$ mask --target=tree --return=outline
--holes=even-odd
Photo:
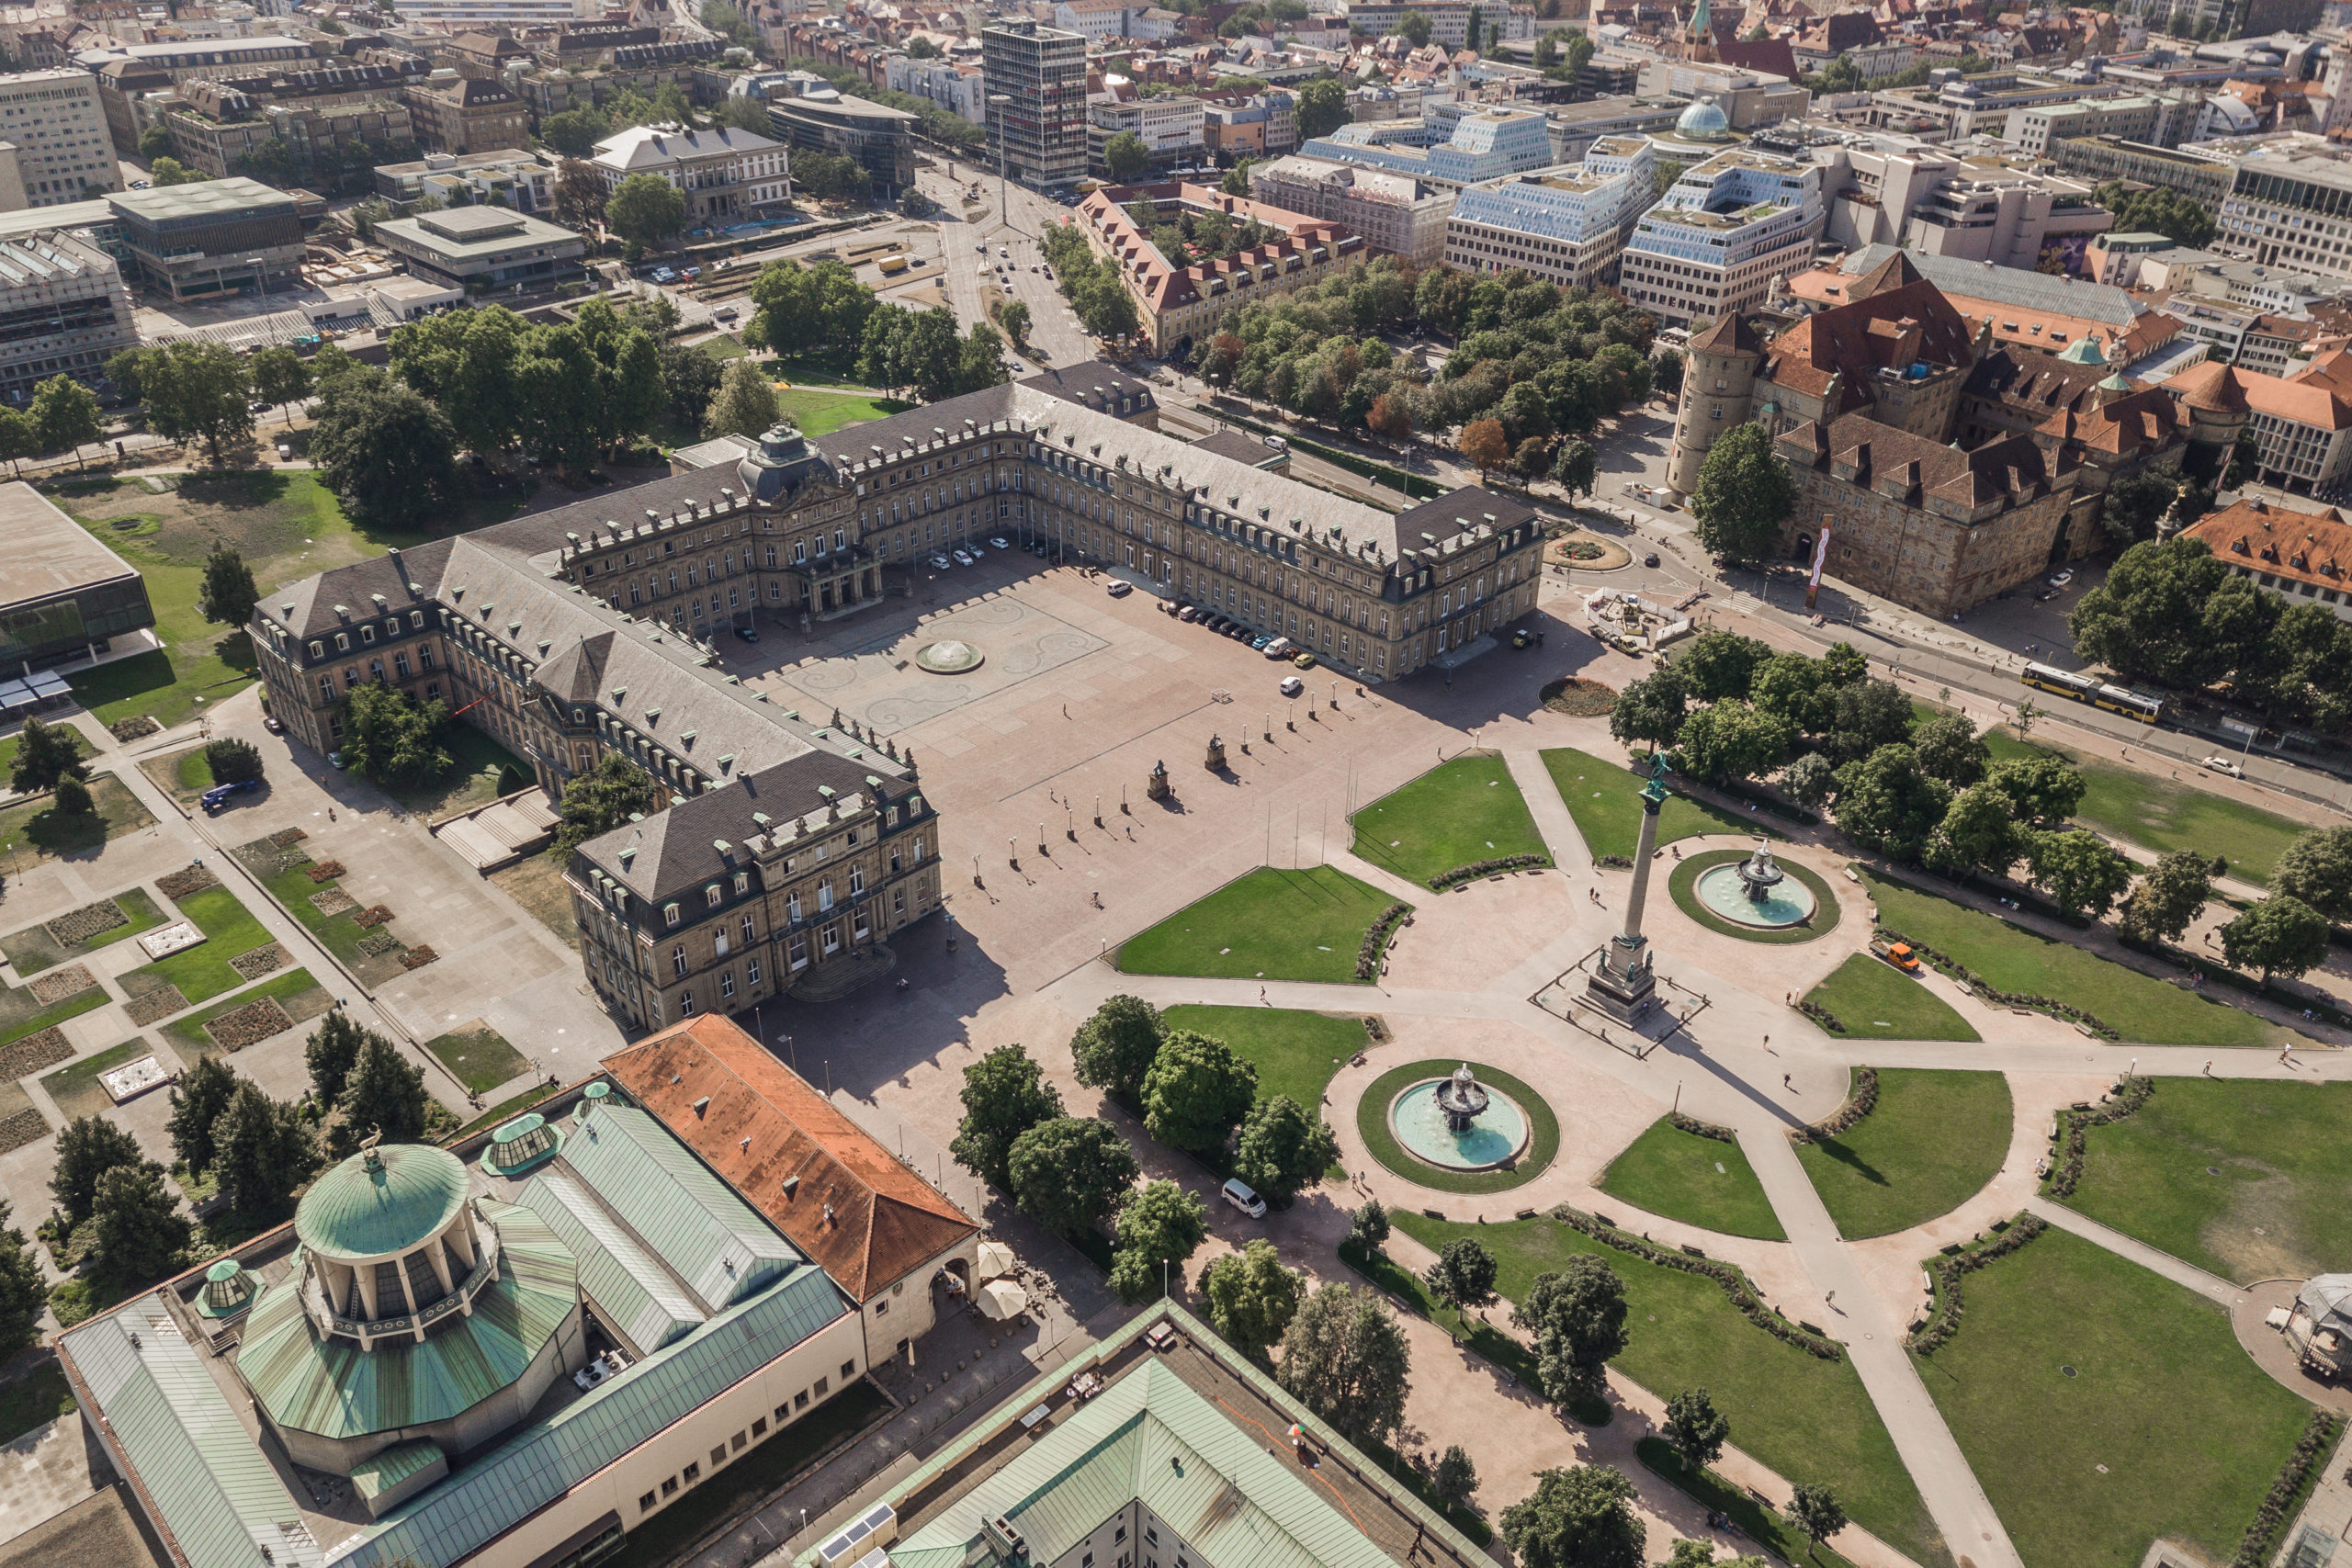
[[[21,472],[18,466],[23,458],[38,456],[42,451],[39,428],[27,412],[12,409],[0,409],[0,458],[10,462],[12,477]]]
[[[2337,826],[2306,829],[2279,856],[2271,879],[2274,892],[2292,897],[2333,920],[2352,919],[2352,827]]]
[[[1494,1288],[1498,1266],[1494,1256],[1473,1237],[1459,1237],[1448,1243],[1442,1253],[1423,1273],[1423,1280],[1435,1301],[1460,1313],[1486,1307],[1497,1300]]]
[[[1317,1183],[1339,1156],[1339,1145],[1332,1129],[1290,1097],[1279,1094],[1254,1101],[1241,1121],[1233,1167],[1235,1174],[1262,1196],[1275,1202],[1287,1202],[1300,1191]]]
[[[1427,16],[1418,12],[1406,12],[1391,30],[1391,36],[1402,36],[1417,49],[1428,47],[1433,28]]]
[[[28,1247],[21,1230],[8,1224],[11,1205],[0,1200],[0,1359],[10,1357],[38,1340],[40,1321],[48,1305],[45,1283],[39,1262]]]
[[[79,776],[68,775],[58,780],[51,795],[51,808],[60,818],[77,818],[90,816],[95,810],[94,800],[86,784]]]
[[[1159,1010],[1132,995],[1119,994],[1107,999],[1074,1034],[1069,1045],[1079,1083],[1116,1096],[1138,1093],[1168,1032]]]
[[[2063,909],[2102,919],[2115,902],[2131,887],[2133,863],[2097,835],[2088,831],[2063,830],[2030,833],[2027,838],[2027,858],[2032,880]]]
[[[105,431],[96,396],[74,378],[61,373],[39,383],[30,405],[30,416],[39,435],[40,450],[45,453],[74,450],[79,462],[79,447],[101,439]]]
[[[138,155],[151,163],[158,158],[169,155],[173,150],[173,143],[168,128],[164,124],[157,123],[150,126],[140,137],[137,145]]]
[[[1677,350],[1666,349],[1660,351],[1653,363],[1653,390],[1669,397],[1678,396],[1682,389],[1685,368],[1685,357]]]
[[[1281,1341],[1305,1294],[1305,1275],[1282,1264],[1272,1243],[1254,1238],[1239,1252],[1227,1253],[1212,1261],[1201,1273],[1200,1288],[1211,1324],[1220,1337],[1261,1365],[1266,1363],[1268,1348]]]
[[[1376,1198],[1369,1198],[1351,1216],[1348,1240],[1369,1254],[1380,1252],[1391,1234],[1391,1224],[1387,1212]]]
[[[1708,450],[1690,504],[1702,544],[1713,554],[1733,561],[1753,561],[1770,553],[1795,502],[1795,488],[1788,471],[1773,454],[1771,438],[1761,424],[1743,423],[1719,437]]]
[[[657,350],[660,376],[670,418],[676,423],[690,429],[697,428],[721,382],[721,363],[696,345],[665,342]]]
[[[236,547],[224,536],[216,536],[205,558],[198,607],[208,621],[237,627],[244,626],[252,617],[258,602],[258,592],[252,571]]]
[[[218,1189],[234,1212],[263,1218],[290,1207],[290,1192],[314,1168],[316,1154],[311,1135],[296,1106],[272,1100],[256,1084],[241,1080],[214,1128],[215,1159],[212,1168]]]
[[[2003,795],[2009,802],[2018,818],[2024,823],[2051,826],[2064,822],[2078,807],[2088,784],[2082,773],[2063,759],[2045,752],[2028,757],[2006,759],[1987,769],[1984,783]]]
[[[2100,521],[2110,537],[2119,545],[2127,547],[2153,536],[2157,522],[2174,502],[2182,483],[2177,475],[2145,468],[2124,475],[2109,484],[2102,495]]]
[[[314,382],[311,368],[291,347],[273,346],[255,352],[248,362],[253,389],[257,397],[274,405],[286,405],[286,423],[292,426],[292,404],[311,395]]]
[[[192,1175],[200,1176],[212,1166],[215,1156],[213,1128],[233,1092],[237,1079],[230,1066],[219,1056],[199,1055],[195,1065],[185,1071],[169,1091],[172,1112],[166,1127],[176,1158]]]
[[[1703,702],[1748,697],[1758,668],[1773,654],[1771,649],[1760,641],[1734,633],[1711,630],[1699,635],[1672,663],[1687,679],[1692,697]]]
[[[1634,1488],[1620,1472],[1606,1465],[1540,1471],[1535,1493],[1501,1511],[1501,1536],[1523,1568],[1642,1568],[1646,1529],[1634,1511]]]
[[[1568,440],[1561,446],[1553,470],[1553,476],[1572,499],[1579,495],[1589,498],[1597,483],[1597,457],[1590,445],[1581,440]]]
[[[1880,746],[1910,739],[1915,715],[1907,694],[1889,680],[1866,680],[1835,689],[1828,694],[1829,721],[1822,739],[1822,750],[1839,763],[1867,756]]]
[[[1149,167],[1150,152],[1138,134],[1130,130],[1118,132],[1106,141],[1102,155],[1105,167],[1114,183],[1125,185]]]
[[[2126,901],[2117,924],[2122,934],[2144,942],[2177,942],[2199,915],[2211,896],[2212,863],[2199,851],[2173,851],[2160,857],[2155,866],[2145,874]]]
[[[1114,1292],[1132,1305],[1160,1294],[1167,1269],[1174,1269],[1180,1280],[1182,1267],[1207,1236],[1207,1209],[1201,1199],[1176,1181],[1162,1179],[1147,1183],[1119,1210],[1117,1240],[1109,1280]]]
[[[1687,1472],[1694,1476],[1716,1461],[1729,1438],[1729,1421],[1713,1407],[1707,1390],[1702,1387],[1679,1393],[1667,1402],[1667,1419],[1660,1431],[1682,1461]]]
[[[660,808],[661,788],[650,774],[624,756],[606,751],[591,772],[577,774],[568,781],[557,807],[559,820],[548,855],[565,863],[579,845],[626,825],[633,817],[649,816]]]
[[[1383,393],[1374,398],[1366,414],[1366,424],[1376,433],[1394,442],[1402,442],[1411,435],[1414,428],[1414,416],[1409,403],[1405,397]]]
[[[1460,1444],[1449,1445],[1435,1466],[1431,1477],[1431,1489],[1443,1505],[1468,1511],[1480,1483],[1471,1457]]]
[[[1964,714],[1944,714],[1920,722],[1911,732],[1911,743],[1922,772],[1957,789],[1964,789],[1983,780],[1990,761],[1990,751],[1974,725]]]
[[[1581,1253],[1566,1259],[1562,1269],[1539,1275],[1511,1315],[1512,1325],[1532,1331],[1536,1344],[1538,1389],[1556,1404],[1591,1403],[1601,1398],[1605,1388],[1604,1364],[1628,1343],[1623,1325],[1626,1313],[1623,1282],[1604,1259]]]
[[[555,213],[559,222],[582,231],[604,218],[607,198],[607,187],[594,165],[577,156],[564,158],[559,165],[554,190]]]
[[[993,1049],[966,1068],[961,1094],[964,1114],[948,1152],[968,1169],[1000,1189],[1010,1189],[1009,1154],[1015,1141],[1032,1127],[1063,1115],[1062,1100],[1039,1066],[1017,1043]]]
[[[781,411],[775,391],[764,370],[747,357],[729,360],[720,377],[718,393],[710,400],[703,420],[703,433],[707,437],[729,434],[757,437],[779,423]]]
[[[1957,878],[1978,873],[2004,874],[2026,851],[2025,829],[2020,829],[2007,797],[1992,786],[1980,784],[1957,792],[1922,852],[1922,862],[1936,871]]]
[[[1219,184],[1222,194],[1248,198],[1250,194],[1250,173],[1257,160],[1244,157],[1237,161],[1233,167],[1225,172]]]
[[[1092,1119],[1059,1117],[1038,1123],[1015,1138],[1007,1156],[1010,1186],[1017,1206],[1053,1232],[1065,1235],[1100,1227],[1116,1213],[1141,1173],[1132,1151],[1111,1125]]]
[[[2233,967],[2258,969],[2266,984],[2275,973],[2297,976],[2326,962],[2329,944],[2327,919],[2318,911],[2290,896],[2278,894],[2245,910],[2221,930],[2223,956]]]
[[[1313,1292],[1299,1307],[1283,1336],[1276,1376],[1281,1385],[1351,1441],[1377,1443],[1401,1424],[1409,1382],[1409,1348],[1392,1311],[1377,1292],[1329,1283]]]
[[[1502,425],[1498,419],[1475,420],[1464,427],[1460,437],[1459,447],[1464,458],[1479,468],[1482,484],[1491,469],[1502,466],[1510,457],[1510,445]]]
[[[632,258],[673,238],[683,229],[687,212],[684,194],[667,180],[652,175],[631,175],[618,183],[605,201],[605,224],[626,243]]]
[[[249,402],[253,388],[246,362],[225,344],[185,339],[146,351],[140,377],[150,427],[177,443],[201,437],[212,462],[221,462],[223,441],[249,439],[254,424]]]
[[[175,158],[166,155],[153,159],[150,167],[151,183],[158,188],[168,188],[192,183],[202,183],[209,177],[198,170],[189,168]]]
[[[339,1008],[327,1012],[305,1046],[305,1062],[317,1102],[331,1107],[340,1100],[368,1032],[345,1011]]]
[[[1639,739],[1648,741],[1653,753],[1663,744],[1674,741],[1679,735],[1686,717],[1689,691],[1688,683],[1679,662],[1657,666],[1651,673],[1626,685],[1610,713],[1610,734],[1629,746]]]
[[[395,528],[416,528],[446,511],[458,491],[457,434],[444,412],[412,389],[371,369],[339,379],[320,400],[310,451],[322,479],[352,513],[368,521]]]
[[[345,738],[342,750],[349,768],[362,776],[396,788],[414,787],[438,779],[452,766],[450,757],[438,742],[451,717],[448,704],[440,698],[421,703],[386,683],[365,682],[350,689],[345,704]]]
[[[1301,141],[1329,135],[1352,118],[1348,100],[1348,85],[1338,77],[1320,76],[1303,85],[1295,94],[1297,130]]]
[[[1784,1512],[1792,1526],[1806,1538],[1815,1551],[1830,1538],[1843,1529],[1849,1521],[1840,1502],[1827,1485],[1815,1483],[1799,1483],[1793,1487],[1792,1500]]]
[[[2120,555],[2104,583],[2085,595],[2069,615],[2068,623],[2079,658],[2109,665],[2126,677],[2187,687],[2202,686],[2236,668],[2260,647],[2248,638],[2266,632],[2278,613],[2273,600],[2250,579],[2236,577],[2198,537],[2179,536],[2168,541],[2136,544]]]
[[[204,751],[206,765],[215,784],[228,784],[264,777],[264,762],[259,750],[250,742],[232,737],[225,737],[208,742]]]
[[[390,341],[390,367],[393,375],[435,405],[462,446],[487,456],[513,446],[522,428],[519,370],[529,332],[524,321],[501,306],[443,312],[394,329]],[[313,372],[323,390],[345,378],[340,370],[331,370],[324,349],[313,361]],[[331,398],[322,401],[322,414],[334,405]]]
[[[1170,1031],[1145,1077],[1141,1091],[1147,1129],[1156,1141],[1196,1152],[1219,1148],[1250,1109],[1256,1094],[1257,1074],[1253,1065],[1235,1055],[1225,1042],[1190,1031]]]
[[[56,1205],[70,1224],[77,1226],[93,1213],[98,1181],[107,1170],[138,1163],[144,1157],[133,1135],[102,1116],[87,1115],[68,1122],[57,1134],[50,1188]]]
[[[366,1030],[336,1106],[343,1115],[340,1143],[354,1146],[372,1132],[388,1143],[419,1142],[424,1135],[429,1100],[424,1086],[424,1068],[404,1061],[390,1038]],[[346,1146],[334,1150],[338,1156],[349,1152]]]
[[[2187,248],[2201,248],[2211,243],[2216,231],[2215,215],[2188,195],[2163,186],[2133,190],[2123,181],[2112,181],[2098,186],[2094,194],[2098,203],[2113,213],[2118,232],[2158,232]]]
[[[1542,477],[1548,470],[1550,452],[1547,441],[1542,436],[1530,435],[1521,441],[1512,455],[1511,465],[1514,470],[1523,480],[1532,481]]]
[[[100,1272],[119,1284],[156,1280],[172,1271],[192,1236],[192,1224],[179,1210],[177,1191],[166,1186],[164,1169],[153,1160],[139,1160],[107,1168],[97,1179],[91,1219],[96,1228],[94,1256]]]
[[[983,321],[970,326],[956,355],[953,393],[958,395],[1002,384],[1011,378],[1004,357],[1002,334]]]
[[[88,766],[81,759],[82,749],[78,734],[67,725],[47,726],[37,717],[28,717],[18,738],[18,748],[11,767],[10,788],[17,794],[39,794],[54,788],[62,778],[86,778]]]
[[[539,129],[541,139],[549,146],[575,160],[583,159],[594,150],[595,142],[613,132],[609,118],[591,106],[558,112],[542,119]]]
[[[1695,776],[1718,784],[1763,775],[1779,766],[1797,736],[1797,725],[1783,715],[1736,701],[1721,701],[1689,713],[1676,739],[1676,765]]]
[[[1901,861],[1919,861],[1933,833],[1944,820],[1951,802],[1951,787],[1923,773],[1909,745],[1891,745],[1838,770],[1836,813],[1837,825],[1858,842]]]
[[[1018,344],[1025,340],[1032,324],[1032,312],[1025,302],[1013,299],[1009,299],[1000,303],[996,313],[998,321],[1007,337]]]

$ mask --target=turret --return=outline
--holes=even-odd
[[[1763,342],[1736,313],[1721,317],[1690,341],[1668,475],[1670,490],[1687,495],[1695,488],[1706,451],[1723,433],[1751,419],[1755,378],[1762,358]]]

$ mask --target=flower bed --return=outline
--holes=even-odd
[[[126,1005],[126,1014],[134,1026],[144,1027],[187,1008],[190,1004],[175,986],[165,985],[157,989],[131,998]]]
[[[51,1007],[92,988],[97,984],[85,965],[77,964],[38,975],[28,982],[28,987],[34,999],[43,1008]]]
[[[401,961],[405,969],[414,970],[436,961],[438,955],[430,945],[426,944],[405,951],[401,954]]]
[[[298,827],[290,827],[280,830],[270,836],[269,842],[280,849],[286,849],[307,839],[307,831]]]
[[[0,1119],[0,1154],[10,1152],[46,1136],[51,1129],[40,1111],[28,1107]]]
[[[1842,1348],[1825,1337],[1805,1330],[1766,1305],[1745,1273],[1733,1266],[1657,1245],[1564,1203],[1551,1209],[1549,1216],[1608,1245],[1657,1265],[1712,1279],[1721,1286],[1733,1304],[1755,1325],[1826,1361],[1842,1360]]]
[[[194,863],[182,870],[166,874],[157,880],[156,886],[166,897],[175,900],[220,885],[218,877],[208,868],[200,864]]]
[[[1490,859],[1455,867],[1428,880],[1428,886],[1434,890],[1442,890],[1453,886],[1493,874],[1533,867],[1545,867],[1551,864],[1548,855],[1518,854]]]
[[[354,916],[355,922],[363,929],[369,929],[388,923],[394,916],[388,907],[379,904],[364,909]]]
[[[2289,1458],[2282,1465],[2254,1520],[2250,1523],[2229,1568],[2260,1568],[2271,1559],[2273,1545],[2297,1507],[2316,1467],[2322,1466],[2342,1430],[2341,1417],[2326,1410],[2314,1410]]]
[[[357,942],[356,951],[368,957],[379,957],[399,951],[401,944],[389,931],[379,929],[372,931]]]
[[[2105,1103],[2085,1111],[2062,1110],[2057,1116],[2063,1130],[2061,1152],[2046,1184],[2050,1196],[2062,1199],[2070,1197],[2079,1181],[2086,1155],[2087,1129],[2126,1119],[2141,1109],[2154,1089],[2154,1079],[2144,1076],[2126,1076]]]
[[[2048,1228],[2039,1216],[2021,1213],[1993,1240],[1930,1259],[1926,1266],[1937,1282],[1935,1300],[1928,1318],[1915,1329],[1905,1341],[1911,1349],[1923,1356],[1930,1355],[1956,1334],[1964,1307],[1961,1277],[2024,1247]]]
[[[0,1046],[0,1080],[13,1081],[71,1059],[74,1053],[61,1029],[52,1025]]]
[[[1907,944],[1917,955],[1963,986],[1981,999],[1995,1005],[2036,1010],[2081,1026],[2098,1038],[2109,1041],[2120,1040],[2120,1033],[2092,1014],[2052,997],[2005,991],[1992,986],[1956,960],[1882,923],[1876,928],[1878,936],[1891,943]]]
[[[1829,1010],[1806,998],[1801,998],[1796,1005],[1798,1010],[1831,1033],[1842,1036],[1850,1032],[1840,1018]]]
[[[338,878],[345,873],[345,866],[338,860],[331,860],[326,862],[311,863],[307,869],[306,874],[314,884],[321,884]]]
[[[292,1027],[294,1022],[276,998],[265,998],[215,1018],[203,1026],[208,1035],[224,1050],[234,1052],[271,1037]]]
[[[1561,543],[1559,552],[1567,558],[1575,560],[1591,560],[1603,558],[1607,552],[1598,544],[1589,540],[1570,540]]]
[[[309,901],[321,916],[328,919],[359,908],[357,901],[337,887],[322,890],[310,896]]]
[[[1678,1111],[1671,1111],[1668,1120],[1670,1125],[1681,1132],[1700,1137],[1736,1145],[1737,1140],[1735,1131],[1725,1126],[1704,1122]]]
[[[52,941],[62,947],[76,946],[106,931],[129,923],[129,917],[113,899],[108,898],[78,908],[45,922],[45,928]]]
[[[1612,711],[1618,697],[1616,690],[1598,681],[1582,677],[1566,677],[1546,684],[1540,693],[1540,699],[1547,709],[1572,716],[1604,716]]]
[[[282,945],[274,942],[234,957],[229,962],[236,973],[245,980],[253,980],[276,971],[290,961],[290,955]]]
[[[138,715],[117,721],[108,726],[109,731],[117,740],[127,742],[136,740],[158,732],[163,728],[158,721],[150,716]]]
[[[1355,978],[1359,981],[1368,981],[1376,976],[1384,950],[1396,925],[1409,911],[1410,907],[1401,902],[1392,902],[1368,930],[1360,949],[1355,968]]]
[[[1853,1088],[1845,1104],[1829,1117],[1790,1133],[1791,1139],[1799,1144],[1813,1143],[1838,1136],[1852,1128],[1874,1110],[1878,1093],[1878,1079],[1874,1067],[1860,1065],[1854,1069]]]

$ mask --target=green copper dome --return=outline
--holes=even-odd
[[[2087,334],[2076,340],[2055,356],[2062,362],[2084,366],[2100,366],[2108,363],[2106,356],[2096,338]]]
[[[464,1165],[446,1150],[424,1145],[390,1145],[356,1154],[319,1179],[300,1201],[294,1224],[301,1242],[318,1256],[345,1261],[404,1254],[445,1229],[457,1214],[469,1191]]]

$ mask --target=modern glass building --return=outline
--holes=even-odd
[[[155,625],[141,574],[27,483],[0,484],[0,531],[11,543],[0,563],[0,674],[12,676],[106,654],[111,640]]]

